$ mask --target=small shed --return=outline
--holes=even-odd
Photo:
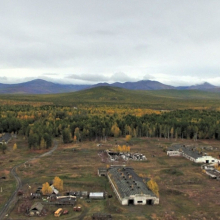
[[[59,193],[59,191],[52,185],[50,186],[53,191],[52,194],[58,195]]]
[[[43,209],[43,205],[39,202],[35,202],[37,203],[34,203],[31,207],[29,211],[29,215],[32,216],[36,215],[40,215]]]
[[[82,191],[81,194],[82,197],[88,197],[88,191]]]
[[[107,176],[107,168],[106,168],[100,167],[102,168],[98,168],[98,174],[100,177],[103,176]]]
[[[89,198],[92,199],[104,199],[105,198],[104,193],[105,192],[90,192],[89,194]]]

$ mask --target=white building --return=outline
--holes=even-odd
[[[182,156],[196,163],[217,163],[219,160],[211,156],[209,156],[205,154],[199,153],[195,148],[189,147],[185,147],[185,145],[172,145],[167,151],[167,155],[170,156]]]
[[[105,197],[104,192],[90,192],[89,194],[89,198],[92,199],[104,199]]]

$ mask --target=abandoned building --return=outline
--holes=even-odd
[[[73,196],[70,195],[66,196],[50,196],[49,201],[52,206],[52,204],[57,205],[75,205],[76,201],[76,196]]]
[[[79,197],[86,197],[84,198],[88,197],[89,194],[88,191],[70,191],[65,193],[67,194],[65,195],[69,195]]]
[[[215,170],[205,170],[207,175],[211,178],[215,179],[220,180],[220,172],[218,170],[214,169]]]
[[[212,164],[206,165],[208,164],[203,164],[201,167],[201,169],[205,171],[205,172],[210,178],[220,180],[220,171],[215,168],[215,165],[217,164]]]
[[[107,176],[107,168],[98,168],[98,176]]]
[[[6,144],[10,141],[11,137],[12,137],[10,133],[3,133],[5,134],[1,134],[0,137],[0,144]]]
[[[40,215],[42,211],[44,206],[39,202],[35,202],[37,203],[34,203],[31,207],[29,211],[29,215],[32,216],[36,215]]]
[[[105,197],[105,196],[104,192],[90,192],[89,194],[89,198],[92,199],[104,199]]]
[[[174,145],[169,148],[168,147],[167,154],[169,156],[182,156],[196,163],[215,163],[219,161],[217,159],[212,157],[213,156],[209,156],[205,153],[202,153],[198,152],[195,148],[186,146],[184,145],[176,144],[178,145]]]
[[[152,191],[148,189],[142,178],[137,175],[134,171],[133,168],[118,166],[113,166],[108,169],[108,171],[107,176],[116,195],[122,205],[145,205],[147,204],[151,205],[155,204],[159,204],[159,199]]]
[[[112,161],[116,161],[121,158],[122,159],[126,161],[130,160],[134,160],[139,161],[147,160],[146,156],[140,153],[136,153],[124,152],[116,152],[108,150],[106,150],[106,152],[111,162]]]

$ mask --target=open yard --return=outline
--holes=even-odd
[[[23,185],[22,189],[26,195],[36,190],[43,183],[51,181],[55,176],[59,176],[64,182],[64,189],[62,193],[69,191],[94,191],[92,192],[106,191],[114,197],[97,201],[91,200],[88,204],[88,199],[78,199],[77,204],[82,205],[82,212],[78,213],[73,211],[72,207],[66,206],[69,211],[68,215],[59,217],[62,219],[91,219],[92,214],[98,212],[110,213],[116,219],[216,219],[220,219],[220,213],[219,209],[220,203],[218,195],[220,191],[220,183],[216,180],[211,179],[203,173],[199,165],[180,157],[168,157],[164,151],[164,148],[172,143],[181,143],[202,146],[213,146],[214,150],[206,153],[218,157],[220,150],[218,141],[202,140],[195,142],[191,140],[186,140],[139,138],[133,138],[130,144],[131,148],[131,152],[140,152],[147,156],[147,161],[134,161],[113,163],[119,165],[124,164],[134,168],[135,172],[145,177],[151,177],[158,183],[160,190],[160,204],[153,206],[122,206],[118,201],[106,177],[99,177],[97,174],[98,167],[105,167],[112,164],[102,163],[99,152],[106,149],[114,149],[115,143],[122,145],[127,143],[123,138],[117,139],[112,138],[102,143],[103,146],[97,147],[97,142],[85,142],[65,145],[60,143],[57,150],[50,156],[34,160],[25,165],[21,165],[17,170],[18,175],[21,177]],[[16,164],[18,164],[39,153],[30,152],[25,145],[25,140],[17,138],[16,142],[18,143],[18,149],[15,151],[10,150],[16,140],[12,140],[9,145],[9,149],[5,155],[1,155],[1,166],[0,173],[8,178],[0,182],[4,190],[0,194],[0,202],[1,206],[5,204],[7,198],[15,187],[15,182],[9,173],[11,168]],[[18,213],[18,207],[24,201],[20,200],[9,215],[10,219],[29,219],[22,213]],[[54,219],[53,212],[59,207],[45,205],[48,215],[39,219]],[[32,205],[36,200],[31,200]],[[31,219],[37,219],[36,216]]]

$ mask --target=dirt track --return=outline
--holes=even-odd
[[[15,201],[18,190],[21,188],[22,184],[21,180],[18,175],[17,176],[16,170],[19,166],[25,163],[35,159],[40,158],[51,155],[53,151],[54,152],[57,149],[58,145],[57,141],[54,141],[54,147],[49,151],[39,156],[32,158],[25,162],[17,165],[12,168],[10,174],[14,177],[16,181],[16,185],[17,185],[15,190],[10,197],[5,205],[0,212],[0,219],[8,218],[7,217],[7,212],[11,206],[12,206],[14,201]]]

